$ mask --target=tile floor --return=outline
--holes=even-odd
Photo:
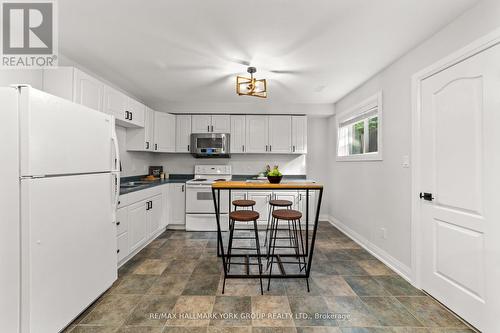
[[[216,234],[207,232],[187,233],[179,231],[167,231],[140,252],[119,270],[119,278],[111,288],[65,330],[72,333],[188,333],[387,333],[460,333],[473,332],[452,314],[434,300],[412,286],[330,224],[322,222],[319,229],[310,283],[311,291],[307,292],[304,280],[272,280],[270,291],[261,296],[258,280],[227,280],[225,294],[221,294],[222,280],[222,266],[216,255]]]

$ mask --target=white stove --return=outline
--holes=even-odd
[[[195,165],[195,178],[186,182],[186,231],[217,231],[216,218],[211,186],[215,181],[230,181],[232,177],[230,165]],[[221,191],[221,228],[224,232],[228,230],[228,195],[226,191]]]
[[[231,165],[195,165],[195,178],[186,182],[187,186],[210,185],[216,181],[226,181],[231,180],[232,176],[231,171]]]

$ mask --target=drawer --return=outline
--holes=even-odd
[[[117,210],[116,218],[117,234],[118,235],[120,235],[128,231],[128,211],[126,207]]]
[[[128,232],[127,234],[126,232],[117,237],[117,258],[118,262],[119,262],[125,258],[129,253],[128,252],[129,247],[128,244]]]

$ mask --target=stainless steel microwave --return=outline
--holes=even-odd
[[[206,158],[210,157],[215,158],[226,158],[230,157],[230,134],[226,133],[192,133],[191,136],[191,154],[198,158]]]

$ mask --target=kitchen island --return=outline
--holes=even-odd
[[[276,185],[266,181],[220,181],[212,184],[212,191],[213,199],[216,215],[218,239],[218,244],[217,249],[219,257],[221,257],[224,271],[224,285],[227,278],[256,278],[260,279],[301,278],[308,280],[310,274],[312,261],[321,205],[323,190],[323,185],[314,182],[300,181],[284,181]],[[224,238],[222,234],[220,213],[221,197],[221,191],[227,191],[229,200],[228,207],[232,207],[232,197],[231,192],[236,191],[272,191],[273,193],[277,191],[304,191],[306,203],[305,213],[298,222],[299,226],[304,225],[304,230],[300,232],[301,238],[304,233],[305,243],[305,249],[299,253],[280,252],[269,255],[269,251],[260,254],[234,253],[228,250],[229,243],[225,244]],[[315,212],[311,225],[309,214],[309,197],[310,192],[318,192]],[[267,259],[268,265],[264,265],[265,271],[256,272],[251,270],[252,260],[257,258],[262,260]],[[234,272],[234,268],[230,273],[230,265],[239,258],[244,260],[238,264],[246,266],[244,272],[238,271]],[[277,272],[272,270],[273,262],[277,264]],[[270,255],[272,258],[271,264],[269,268],[269,261]],[[285,267],[292,265],[291,271]],[[294,269],[296,264],[298,264],[299,269]],[[307,283],[308,292],[309,290],[309,284]],[[294,259],[298,261],[289,261]]]

